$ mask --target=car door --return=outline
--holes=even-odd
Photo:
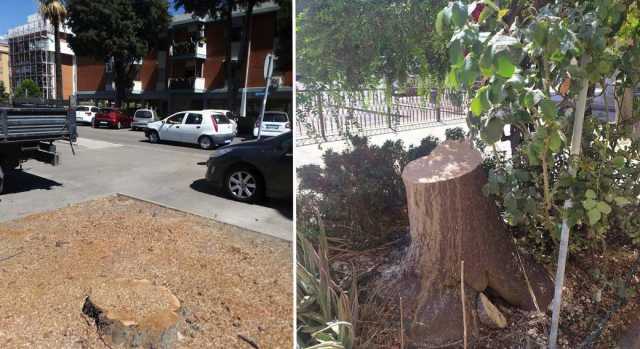
[[[182,142],[195,144],[202,133],[203,114],[190,112],[187,116],[185,121],[179,132]]]
[[[186,114],[187,113],[177,113],[165,119],[159,130],[160,139],[170,141],[180,141],[180,134],[179,132]]]
[[[292,194],[293,180],[293,144],[292,133],[289,132],[273,139],[276,141],[272,150],[272,156],[270,156],[272,164],[269,168],[269,173],[266,174],[266,179],[269,192],[273,195],[282,196],[289,196]]]

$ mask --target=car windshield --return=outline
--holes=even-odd
[[[87,107],[77,107],[76,111],[87,111],[90,109]]]
[[[217,124],[230,124],[230,120],[224,115],[215,115],[215,117]]]
[[[280,113],[266,113],[265,112],[263,121],[266,122],[288,122],[288,119],[286,114]]]
[[[149,111],[136,111],[135,116],[135,118],[150,118],[152,117],[152,113]]]

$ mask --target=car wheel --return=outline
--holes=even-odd
[[[225,178],[225,189],[228,196],[235,200],[243,202],[256,202],[262,199],[264,188],[262,180],[255,171],[245,167],[240,167],[230,171]]]
[[[207,150],[212,148],[213,146],[213,142],[211,138],[207,136],[202,136],[198,139],[198,143],[201,148]]]
[[[150,131],[148,134],[148,139],[150,143],[159,143],[160,139],[159,135],[157,131]]]

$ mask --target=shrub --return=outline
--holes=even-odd
[[[323,155],[324,167],[313,165],[302,166],[297,172],[300,179],[297,209],[297,218],[298,229],[308,235],[314,235],[319,231],[318,219],[323,220],[328,235],[343,238],[353,248],[359,249],[377,245],[390,239],[390,232],[402,230],[409,224],[406,209],[406,198],[401,176],[401,171],[407,163],[415,159],[429,154],[438,145],[438,138],[428,137],[422,140],[419,146],[405,149],[402,141],[388,141],[380,146],[369,144],[367,137],[350,137],[350,148],[340,153],[329,150]]]

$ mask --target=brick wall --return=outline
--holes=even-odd
[[[158,76],[158,68],[157,51],[153,50],[144,57],[143,64],[140,73],[140,79],[142,86],[143,91],[153,91],[156,89],[156,85]]]
[[[222,88],[225,86],[224,65],[225,52],[224,35],[224,28],[222,23],[209,23],[206,28],[207,50],[207,58],[205,62],[204,73],[206,88],[210,90]]]
[[[273,52],[273,38],[275,34],[275,27],[276,13],[268,13],[253,16],[252,43],[252,51],[250,57],[250,61],[248,85],[250,87],[256,87],[265,86],[264,77],[264,62],[266,55]]]
[[[77,57],[77,79],[78,91],[82,92],[85,91],[103,91],[105,87],[105,66],[104,62],[98,61],[92,58],[86,57]]]
[[[61,65],[62,73],[63,95],[63,99],[69,99],[73,94],[73,56],[67,55],[61,55],[61,59],[62,67]]]

